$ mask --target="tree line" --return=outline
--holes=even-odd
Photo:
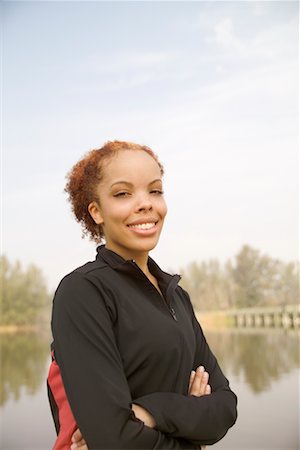
[[[181,284],[189,293],[196,309],[203,310],[224,310],[230,308],[243,308],[263,306],[274,306],[292,304],[299,302],[299,263],[293,262],[285,263],[277,259],[273,259],[248,245],[244,245],[233,260],[229,260],[223,265],[216,259],[205,262],[193,262],[181,270],[182,278]]]
[[[233,259],[222,265],[216,259],[205,262],[193,262],[181,270],[182,277],[181,286],[187,290],[196,309],[203,310],[222,310],[230,308],[237,308],[261,306],[273,306],[297,303],[299,299],[299,264],[294,262],[286,263],[272,258],[245,244]],[[46,283],[41,270],[33,264],[24,269],[20,262],[10,263],[6,256],[0,256],[1,283],[0,302],[0,326],[13,325],[33,325],[42,321],[49,320],[49,310],[51,306],[52,295],[48,291]]]
[[[49,308],[50,298],[45,280],[41,271],[38,267],[32,264],[25,268],[23,268],[20,262],[10,263],[7,257],[3,255],[0,258],[1,281],[0,304],[0,326],[15,325],[33,325],[39,321],[44,311]]]

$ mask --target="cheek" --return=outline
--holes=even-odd
[[[117,204],[113,205],[110,206],[108,213],[110,220],[117,221],[122,221],[127,219],[131,211],[131,205],[128,203],[130,202],[122,201]]]
[[[159,209],[160,213],[163,218],[166,216],[168,210],[167,205],[164,199],[162,197],[159,205]]]

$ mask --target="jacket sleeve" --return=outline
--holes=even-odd
[[[63,279],[56,292],[53,305],[52,324],[52,329],[54,341],[55,357],[60,368],[62,378],[69,403],[76,421],[87,443],[89,450],[98,449],[169,449],[194,448],[192,444],[182,439],[169,437],[161,431],[145,426],[143,422],[137,419],[131,409],[132,399],[128,384],[123,369],[121,357],[118,350],[113,330],[111,315],[105,302],[105,294],[80,272],[74,272]]]
[[[192,320],[196,338],[196,349],[194,361],[194,369],[201,365],[203,365],[209,374],[209,383],[212,389],[212,393],[201,397],[191,396],[186,396],[174,393],[155,393],[144,396],[133,401],[150,412],[155,419],[157,426],[156,428],[172,437],[181,437],[202,445],[212,445],[221,439],[235,422],[237,417],[237,397],[230,388],[229,383],[222,372],[215,357],[209,347],[206,340],[201,327],[196,318],[187,293],[182,291],[186,297]]]

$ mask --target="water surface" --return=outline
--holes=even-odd
[[[217,449],[296,450],[300,448],[299,429],[299,380],[300,376],[299,359],[299,332],[278,330],[225,330],[205,333],[211,347],[217,356],[220,364],[239,400],[238,408],[239,416],[236,424],[221,441],[212,447]],[[45,381],[50,361],[49,354],[49,338],[34,334],[1,335],[2,353],[0,402],[1,406],[1,450],[51,450],[55,438],[55,432],[48,403]]]

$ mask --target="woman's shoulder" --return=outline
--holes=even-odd
[[[72,274],[75,273],[79,273],[85,275],[107,268],[107,264],[105,262],[98,259],[95,259],[97,260],[87,262],[81,266],[80,266],[75,269],[69,274],[67,276]]]
[[[107,266],[103,261],[96,260],[90,261],[74,269],[70,272],[65,275],[60,281],[58,285],[57,290],[61,289],[62,287],[66,287],[69,285],[73,286],[79,283],[81,284],[93,277],[101,278],[101,273]]]
[[[62,309],[72,311],[77,308],[78,311],[82,309],[91,308],[98,308],[100,304],[108,306],[112,309],[112,290],[114,289],[115,283],[111,283],[111,269],[104,262],[97,260],[88,262],[78,267],[63,277],[60,282],[54,294],[53,304],[56,305],[56,312]]]
[[[177,291],[180,295],[184,301],[190,303],[190,297],[187,291],[179,284],[177,286]]]
[[[189,294],[182,286],[178,285],[177,288],[177,292],[184,306],[192,316],[195,314],[194,307]]]

